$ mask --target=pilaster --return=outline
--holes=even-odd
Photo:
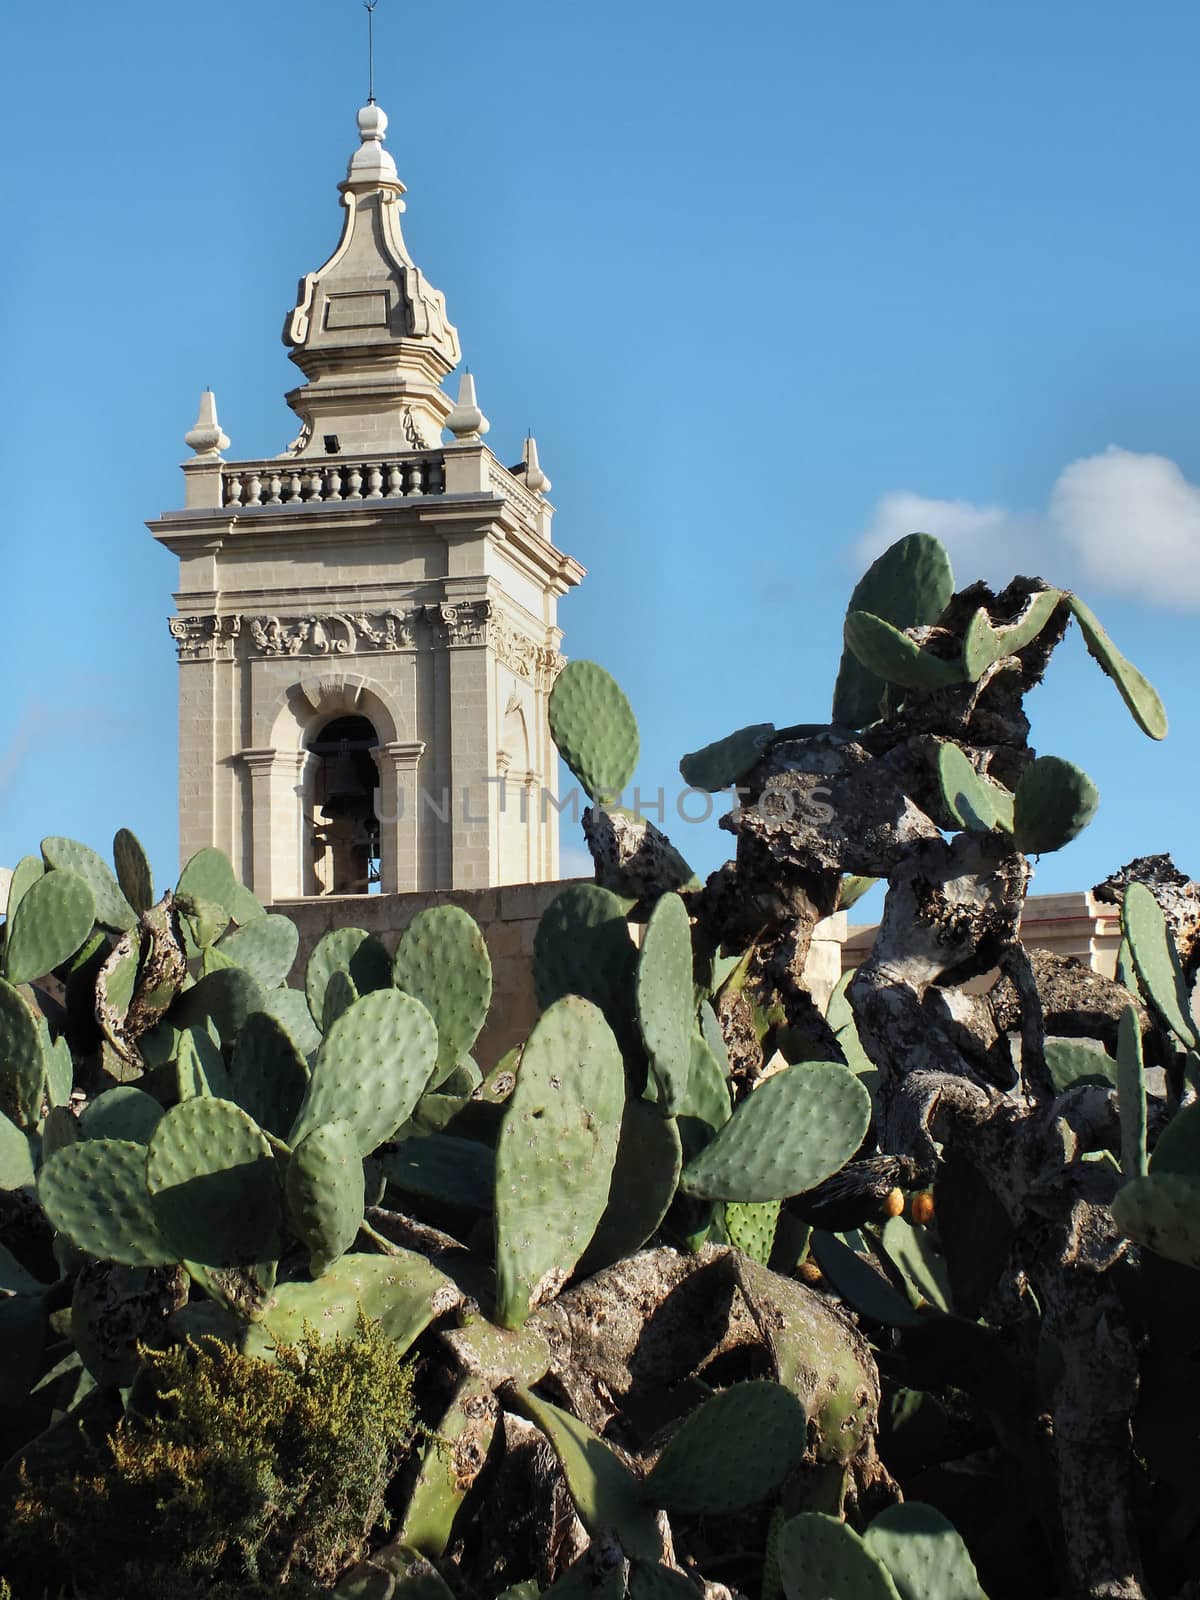
[[[376,809],[381,831],[381,893],[412,892],[419,888],[418,828],[420,809],[418,767],[425,748],[424,741],[394,741],[379,745],[372,753],[379,775],[379,787]]]

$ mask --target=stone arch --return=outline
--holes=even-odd
[[[302,751],[307,734],[315,727],[342,714],[364,716],[371,722],[381,743],[393,742],[408,736],[401,717],[397,715],[394,698],[382,684],[361,674],[326,671],[306,672],[278,695],[267,713],[271,718],[271,727],[262,729],[255,743],[280,751]]]

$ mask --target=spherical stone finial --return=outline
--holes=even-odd
[[[357,121],[361,142],[349,165],[347,179],[349,184],[384,185],[402,189],[393,157],[382,146],[388,123],[388,116],[376,103],[370,102],[357,112]]]
[[[371,102],[357,112],[357,122],[361,141],[384,139],[388,124],[388,116],[375,102]]]

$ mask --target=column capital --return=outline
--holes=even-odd
[[[426,747],[425,741],[388,741],[373,747],[370,752],[378,767],[381,762],[387,762],[398,768],[403,767],[415,769]]]

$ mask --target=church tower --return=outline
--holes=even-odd
[[[546,701],[559,664],[556,601],[585,574],[552,543],[549,485],[530,437],[519,465],[505,468],[482,440],[488,427],[465,371],[454,402],[442,387],[462,358],[444,300],[410,257],[400,226],[405,188],[383,143],[388,119],[373,102],[357,113],[360,142],[340,189],[344,218],[340,243],[324,265],[304,277],[282,336],[305,381],[286,396],[301,425],[297,437],[280,456],[232,463],[210,392],[187,439],[184,505],[148,525],[181,564],[176,616],[169,621],[179,658],[181,856],[210,844],[222,848],[260,899],[268,902],[308,895],[481,888],[557,878],[556,753],[549,737]]]

